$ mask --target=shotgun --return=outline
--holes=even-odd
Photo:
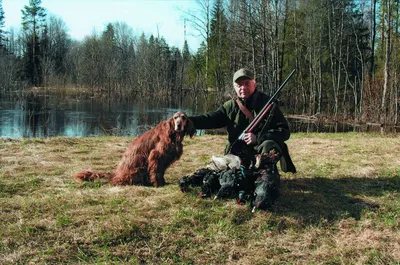
[[[264,107],[254,119],[248,126],[241,134],[238,138],[238,140],[242,140],[243,138],[245,133],[249,133],[253,131],[255,128],[260,122],[275,106],[274,100],[275,100],[278,94],[286,84],[294,73],[296,69],[294,69],[285,80],[278,89],[271,97]]]

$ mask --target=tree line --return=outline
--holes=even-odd
[[[0,93],[21,90],[23,86],[62,88],[79,88],[90,93],[110,97],[180,95],[184,93],[199,96],[216,91],[216,103],[220,103],[224,96],[232,91],[232,75],[238,68],[247,67],[254,71],[259,89],[272,94],[291,71],[296,68],[296,74],[285,88],[280,97],[292,113],[311,116],[318,115],[336,120],[347,119],[363,122],[377,122],[385,124],[398,124],[399,78],[397,74],[400,66],[399,39],[399,0],[196,0],[197,9],[181,11],[185,21],[197,30],[198,35],[203,41],[197,51],[191,51],[186,41],[179,47],[169,46],[162,36],[135,35],[130,27],[124,22],[109,23],[101,33],[93,33],[79,42],[70,38],[65,21],[49,13],[41,5],[41,0],[29,0],[21,12],[22,28],[20,32],[4,28],[5,14],[0,1]]]

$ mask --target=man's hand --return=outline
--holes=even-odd
[[[255,144],[256,142],[256,135],[252,133],[245,133],[243,137],[243,141],[246,142],[247,145]]]

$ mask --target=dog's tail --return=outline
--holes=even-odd
[[[93,181],[97,179],[106,178],[109,180],[114,176],[114,173],[110,173],[94,172],[87,170],[88,171],[81,172],[74,175],[74,179],[81,182],[82,181]]]

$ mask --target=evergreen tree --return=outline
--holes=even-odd
[[[189,84],[189,71],[190,67],[191,57],[189,50],[189,46],[187,40],[185,40],[184,43],[182,51],[182,56],[181,75],[181,85],[180,83],[179,88],[182,92],[183,87]]]
[[[198,50],[194,56],[192,57],[189,69],[189,78],[188,83],[189,87],[191,87],[194,92],[196,92],[200,89],[205,89],[206,87],[205,81],[204,77],[206,72],[206,64],[207,48],[206,44],[202,41]],[[199,93],[195,93],[196,95]]]
[[[224,9],[222,0],[217,0],[214,5],[212,12],[212,16],[210,24],[210,34],[208,42],[209,62],[209,68],[207,84],[210,87],[215,87],[219,91],[225,89],[225,87],[229,69],[228,67],[229,55],[229,50],[228,27],[227,18]]]
[[[4,50],[5,52],[5,40],[6,40],[4,28],[5,20],[5,15],[2,4],[2,0],[0,0],[0,52],[1,54]]]
[[[149,41],[154,39],[153,38],[147,39],[144,33],[142,33],[138,40],[137,51],[137,58],[135,68],[135,75],[137,78],[137,82],[134,87],[135,91],[142,93],[151,93],[151,87],[152,79],[154,79],[154,69],[151,69],[151,65],[150,58],[151,60],[150,49],[150,45]]]
[[[26,47],[24,56],[25,64],[25,72],[26,76],[31,83],[36,86],[40,86],[42,80],[40,65],[41,54],[40,53],[40,31],[44,26],[46,14],[45,8],[41,7],[41,0],[29,0],[29,6],[25,5],[23,10],[21,10],[22,14],[22,25],[25,32],[25,45]]]
[[[101,42],[101,51],[100,58],[102,58],[100,64],[100,68],[102,80],[101,84],[105,85],[109,98],[111,96],[111,92],[116,86],[117,81],[119,64],[117,62],[117,53],[115,41],[115,34],[114,27],[110,22],[106,28],[102,35]]]

